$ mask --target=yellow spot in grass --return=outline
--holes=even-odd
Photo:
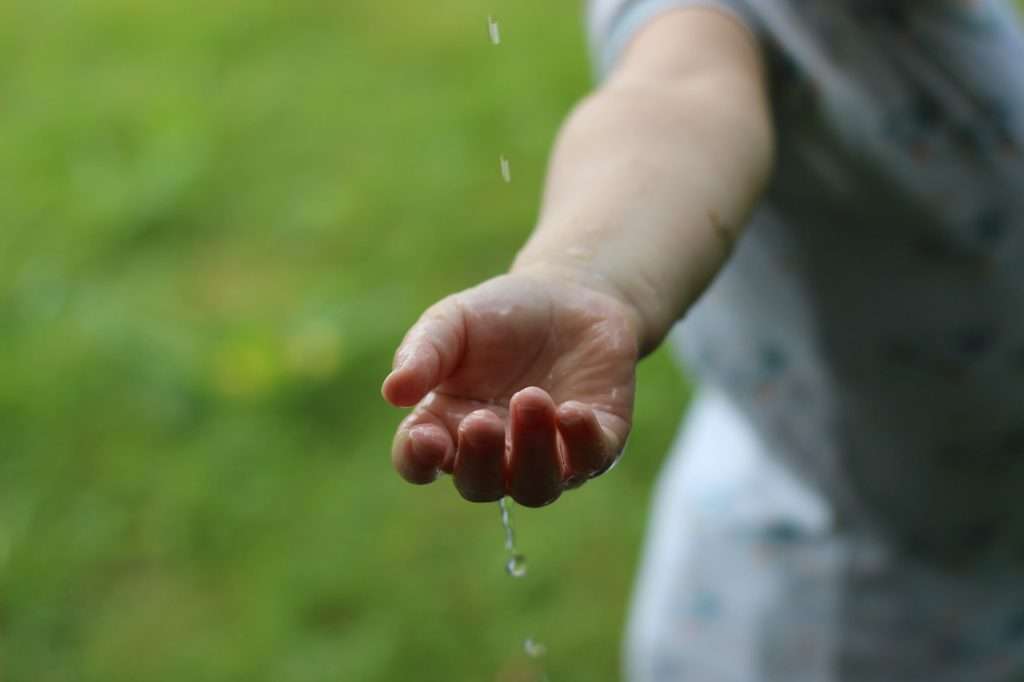
[[[289,374],[310,379],[325,379],[334,375],[341,365],[343,345],[342,335],[335,324],[322,320],[303,325],[287,339],[285,350],[285,364]]]
[[[267,345],[254,341],[232,343],[216,355],[213,373],[213,380],[220,393],[231,398],[250,398],[265,395],[272,389],[279,376],[279,368],[273,353]]]

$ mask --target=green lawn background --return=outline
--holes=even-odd
[[[547,151],[560,120],[590,82],[577,3],[528,0],[359,1],[271,0],[12,0],[0,8],[0,682],[200,680],[483,681],[537,680],[520,647],[528,634],[548,644],[551,681],[618,680],[620,633],[654,476],[688,396],[682,380],[663,352],[641,365],[636,428],[624,462],[605,478],[541,511],[514,509],[514,522],[531,571],[522,582],[506,578],[497,505],[469,505],[444,481],[425,489],[404,485],[391,470],[387,450],[400,412],[385,405],[377,393],[398,339],[422,309],[438,298],[503,270],[532,227]],[[501,21],[502,46],[487,41],[487,15]],[[499,155],[511,159],[513,184],[500,182]]]

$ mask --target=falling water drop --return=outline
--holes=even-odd
[[[496,45],[500,44],[501,41],[499,24],[490,16],[488,18],[488,26],[491,42]]]
[[[499,500],[499,507],[501,516],[501,520],[505,535],[505,548],[509,555],[505,565],[506,571],[511,577],[518,578],[524,577],[527,572],[526,557],[517,551],[515,543],[515,538],[511,523],[510,514],[510,503],[506,497]]]
[[[503,178],[506,183],[511,183],[511,175],[510,164],[508,160],[504,156],[500,156],[500,162],[501,174]]]
[[[544,644],[530,637],[524,641],[523,648],[526,655],[533,659],[538,659],[542,657],[546,654],[546,648]]]
[[[507,559],[506,567],[506,571],[511,577],[518,578],[524,577],[527,573],[527,566],[525,557],[520,554],[514,554]]]
[[[509,551],[513,551],[515,546],[514,539],[514,534],[511,527],[510,514],[507,498],[503,497],[498,501],[501,516],[501,520],[505,533],[505,549]]]

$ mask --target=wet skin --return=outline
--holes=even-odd
[[[398,473],[410,483],[431,483],[442,472],[451,474],[457,491],[469,501],[492,502],[506,495],[525,506],[538,507],[554,502],[562,493],[609,469],[621,452],[630,430],[638,355],[636,334],[626,305],[615,297],[587,287],[520,273],[500,276],[446,298],[428,309],[406,335],[395,354],[394,368],[382,385],[382,394],[392,405],[414,408],[396,429],[391,458]]]

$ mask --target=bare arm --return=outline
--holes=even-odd
[[[582,102],[564,124],[553,154],[538,227],[515,261],[512,271],[552,274],[613,291],[636,311],[638,342],[642,354],[653,350],[720,269],[769,175],[773,153],[773,136],[760,56],[753,37],[738,22],[712,9],[681,9],[662,14],[635,38],[606,84]]]
[[[720,268],[768,175],[772,156],[772,137],[757,46],[745,29],[724,14],[702,9],[686,9],[664,14],[639,34],[606,85],[579,105],[565,124],[553,155],[539,224],[509,272],[445,298],[429,308],[405,335],[381,392],[394,405],[414,408],[397,429],[391,452],[395,467],[408,482],[429,483],[446,470],[465,499],[488,502],[508,494],[523,505],[540,506],[607,469],[621,452],[631,427],[637,359],[654,348]]]

